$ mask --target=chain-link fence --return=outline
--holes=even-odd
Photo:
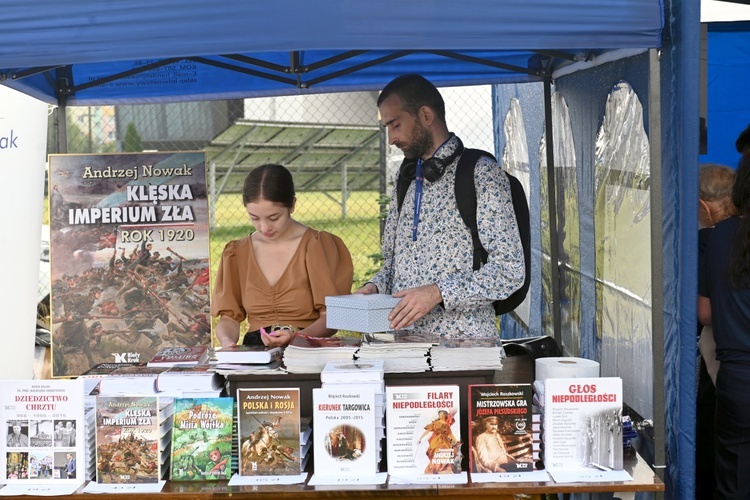
[[[215,274],[224,244],[231,240],[242,237],[252,230],[241,196],[242,181],[249,170],[264,163],[281,163],[292,171],[298,192],[296,219],[316,229],[328,231],[341,237],[350,250],[354,263],[354,290],[379,268],[381,216],[386,210],[394,175],[402,159],[400,150],[388,145],[384,130],[379,125],[376,103],[377,91],[219,101],[85,107],[67,107],[66,113],[67,151],[59,151],[58,108],[49,116],[48,153],[97,153],[196,150],[206,150],[211,234],[211,270]],[[466,145],[494,152],[491,86],[443,88],[449,128],[462,138]],[[40,296],[49,284],[49,266],[43,262],[40,279]],[[44,224],[50,220],[46,210]]]

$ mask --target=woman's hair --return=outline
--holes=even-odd
[[[737,209],[740,223],[734,241],[732,256],[730,262],[730,274],[734,285],[743,287],[750,284],[750,154],[745,154],[740,160],[732,193],[732,201]]]
[[[728,166],[715,164],[701,164],[699,168],[699,199],[709,204],[712,210],[716,212],[712,217],[714,224],[734,214],[735,208],[732,202],[732,191],[735,180],[735,171]]]
[[[294,206],[295,190],[292,174],[288,169],[281,165],[273,164],[264,164],[254,169],[246,176],[243,187],[243,205],[263,199],[269,201],[281,204],[290,209]]]

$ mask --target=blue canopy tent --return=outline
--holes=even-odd
[[[653,62],[649,71],[649,132],[652,145],[652,210],[653,328],[655,432],[659,443],[666,436],[666,446],[656,446],[655,465],[668,465],[668,489],[676,498],[691,492],[692,462],[690,411],[664,402],[665,385],[668,401],[680,400],[690,407],[694,363],[695,312],[695,283],[682,283],[683,268],[694,266],[696,239],[688,233],[696,218],[692,195],[683,200],[679,193],[696,191],[697,147],[690,143],[698,131],[697,90],[676,82],[697,81],[697,68],[698,6],[688,0],[673,0],[665,5],[659,0],[570,0],[560,3],[537,0],[509,0],[501,2],[436,0],[413,2],[382,0],[377,3],[331,0],[314,4],[301,0],[252,1],[140,0],[124,3],[87,0],[65,3],[42,0],[27,2],[12,0],[0,4],[0,83],[57,106],[179,101],[368,90],[377,90],[398,74],[419,72],[439,86],[544,82],[547,116],[552,75],[566,66],[584,68],[615,58],[619,51],[650,51]],[[666,435],[663,414],[672,431]],[[662,198],[670,204],[662,211]]]

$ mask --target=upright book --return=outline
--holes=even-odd
[[[378,473],[379,449],[375,431],[376,420],[375,397],[373,389],[357,385],[348,386],[343,385],[332,388],[328,387],[313,389],[313,434],[314,438],[313,449],[314,470],[316,475],[339,476],[366,476]]]
[[[99,396],[96,402],[96,443],[97,483],[157,483],[160,479],[160,427],[157,396]]]
[[[245,476],[274,476],[299,475],[301,471],[300,462],[300,411],[299,388],[280,388],[276,389],[237,389],[238,418],[239,474]]]
[[[549,378],[545,380],[544,395],[543,422],[544,463],[547,470],[554,478],[556,470],[590,472],[592,468],[606,471],[623,470],[622,379],[618,377],[601,377],[599,378]]]
[[[75,377],[101,362],[148,362],[161,347],[187,347],[210,343],[211,327],[207,317],[209,293],[209,268],[208,217],[204,152],[133,153],[72,155],[50,155],[49,162],[51,308],[52,326],[52,377]]]
[[[387,386],[386,391],[386,433],[388,472],[390,476],[404,477],[441,474],[461,474],[461,438],[459,416],[459,385],[434,385],[432,386]]]
[[[33,486],[43,483],[61,484],[70,483],[83,483],[85,479],[86,443],[83,380],[1,380],[0,385],[0,419],[6,434],[0,443],[3,448],[0,452],[0,468],[3,472],[3,478],[0,483]]]
[[[469,386],[469,412],[470,472],[477,473],[525,472],[533,470],[532,403],[532,384],[478,384]]]
[[[232,444],[233,440],[232,427],[234,415],[234,398],[176,398],[174,404],[174,412],[172,433],[171,480],[210,480],[231,479],[232,464]]]

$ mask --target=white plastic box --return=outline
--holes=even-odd
[[[354,331],[355,332],[370,333],[385,332],[390,330],[388,317],[391,311],[401,299],[385,294],[353,294],[351,295],[329,296],[325,298],[327,310],[327,327],[333,329]]]

